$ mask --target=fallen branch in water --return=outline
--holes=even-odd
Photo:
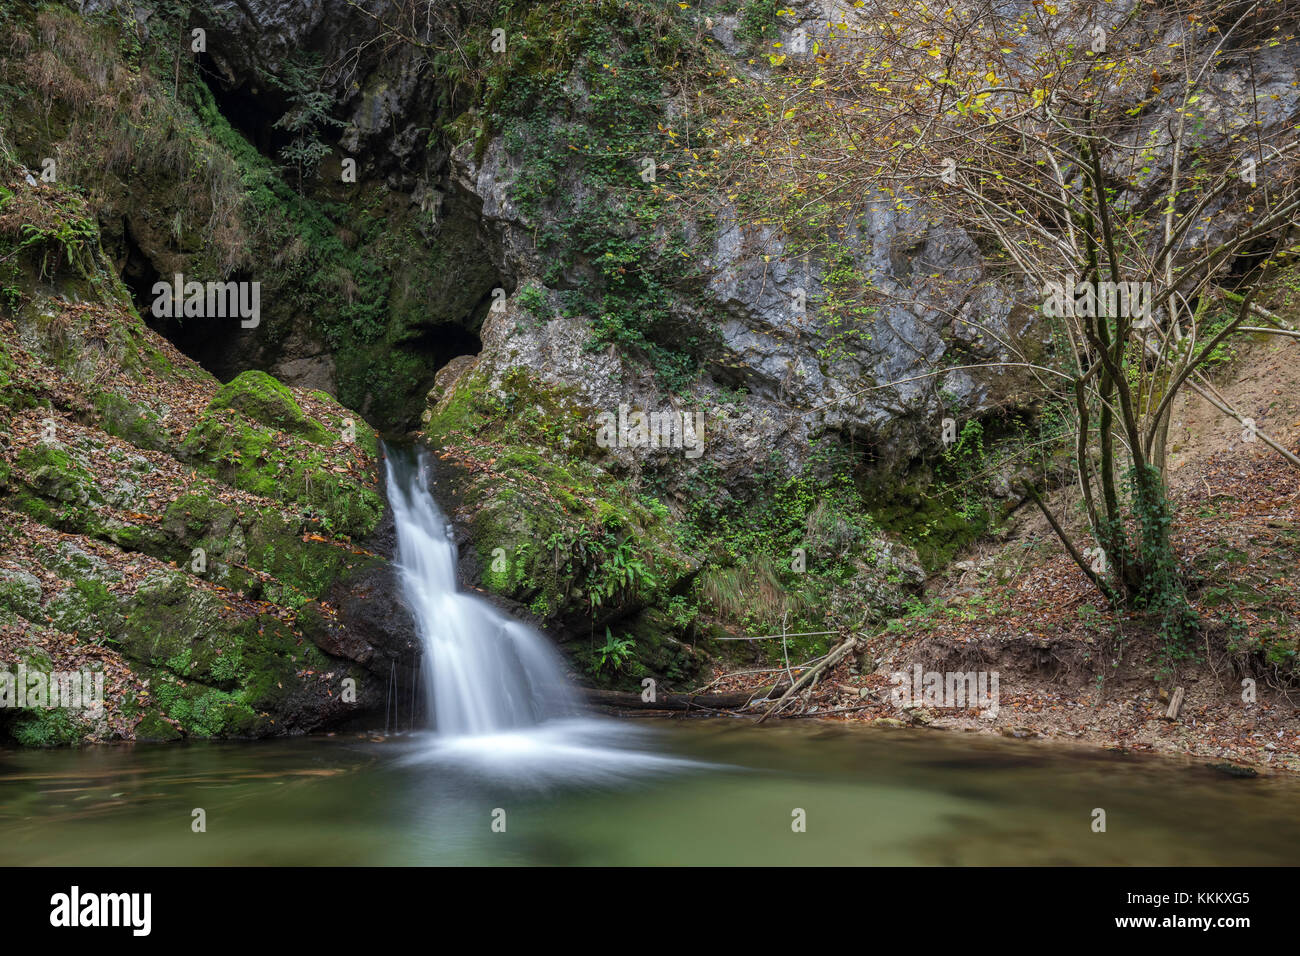
[[[822,662],[805,673],[758,719],[759,724],[765,721],[785,705],[793,695],[819,677],[821,673],[836,665],[859,646],[859,641],[857,637],[850,637],[835,648],[824,658]]]
[[[657,692],[653,700],[645,700],[641,693],[593,689],[585,690],[587,702],[594,705],[628,709],[668,710],[690,710],[695,708],[721,710],[744,707],[753,699],[772,696],[789,688],[788,682],[783,682],[761,689],[719,694],[684,694]]]

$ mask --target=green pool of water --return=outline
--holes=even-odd
[[[758,727],[742,721],[596,721],[576,735],[495,740],[484,748],[437,749],[428,734],[375,738],[342,736],[245,743],[104,746],[73,751],[0,751],[0,864],[281,864],[1134,864],[1293,864],[1300,841],[1300,781],[1286,777],[1231,779],[1193,763],[1023,741],[936,732],[849,728],[804,722]],[[193,832],[194,809],[202,809],[207,832]],[[1105,810],[1106,832],[1093,830],[1095,809]],[[796,811],[802,811],[806,829],[795,832]]]

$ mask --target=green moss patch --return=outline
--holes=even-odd
[[[288,388],[266,373],[258,370],[250,370],[242,373],[219,389],[209,405],[210,410],[234,409],[251,420],[300,437],[317,444],[333,443],[337,436],[330,434],[319,424],[306,416]]]
[[[339,451],[251,420],[240,412],[213,404],[186,436],[183,452],[214,476],[252,494],[297,506],[306,516],[319,518],[324,531],[362,538],[375,530],[384,508],[372,474],[359,468],[347,446]],[[318,424],[313,423],[325,440],[329,437]]]
[[[585,458],[595,450],[589,412],[575,403],[571,389],[549,385],[525,369],[513,369],[497,388],[482,374],[465,374],[430,417],[426,434],[445,454],[471,468],[456,475],[463,499],[484,587],[524,603],[542,619],[575,621],[587,618],[595,626],[600,620],[664,600],[673,586],[695,569],[695,562],[678,544],[668,512]]]

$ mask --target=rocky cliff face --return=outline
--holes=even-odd
[[[105,682],[102,710],[15,708],[15,685],[1,686],[0,734],[26,745],[44,745],[97,740],[270,735],[372,723],[399,702],[403,722],[419,719],[408,711],[419,648],[386,557],[392,549],[377,481],[378,452],[374,430],[324,392],[287,388],[263,372],[249,371],[224,385],[144,324],[101,246],[90,206],[70,188],[29,179],[6,152],[0,194],[0,239],[6,264],[0,397],[6,423],[0,444],[0,669],[8,675],[99,673]]]
[[[141,60],[158,78],[110,74],[98,104],[67,103],[74,117],[101,109],[107,122],[129,102],[152,117],[165,116],[163,134],[197,141],[187,157],[172,157],[165,142],[122,144],[141,164],[75,172],[98,183],[105,245],[143,308],[153,283],[178,273],[204,280],[233,277],[260,281],[265,291],[264,319],[258,327],[213,339],[204,330],[155,322],[155,326],[223,380],[249,367],[266,370],[287,382],[328,391],[386,429],[413,425],[436,370],[451,357],[478,349],[477,331],[493,289],[508,285],[481,244],[476,198],[446,189],[446,150],[437,134],[455,93],[437,73],[415,62],[411,50],[376,41],[374,22],[349,3],[199,2],[176,7],[91,0],[80,18],[47,15],[43,26],[55,55],[70,60],[86,42],[96,45],[113,70],[131,70]],[[65,150],[87,148],[75,119],[66,130]],[[114,56],[103,45],[116,40],[132,47],[128,57]],[[15,68],[25,70],[30,55],[13,59]]]
[[[802,2],[777,15],[760,4],[706,4],[677,18],[626,5],[598,4],[564,21],[578,40],[537,41],[563,5],[547,4],[505,22],[512,49],[491,75],[505,92],[484,104],[482,135],[451,150],[452,181],[478,199],[500,272],[515,277],[515,292],[484,321],[481,353],[449,370],[431,392],[425,434],[469,466],[472,535],[487,584],[578,631],[621,625],[644,646],[658,644],[654,617],[678,595],[699,613],[683,633],[705,642],[718,626],[771,630],[790,618],[806,629],[859,625],[894,613],[921,576],[907,543],[922,547],[932,564],[998,523],[1019,501],[1017,478],[1027,459],[998,464],[982,442],[1034,420],[1045,390],[1025,367],[1053,349],[1038,290],[1006,276],[963,223],[940,215],[923,198],[872,187],[847,200],[834,229],[819,227],[813,200],[796,216],[770,213],[782,176],[734,162],[741,147],[765,164],[791,144],[751,144],[742,103],[686,90],[692,69],[739,86],[780,82],[774,50],[802,31],[814,43],[869,30],[878,11]],[[1224,147],[1243,134],[1248,73],[1275,93],[1260,128],[1272,133],[1297,119],[1295,45],[1288,41],[1251,65],[1228,57],[1210,84],[1216,98],[1196,134]],[[703,423],[700,457],[642,440],[591,445],[590,433],[606,415],[688,412]],[[1184,79],[1172,57],[1149,90],[1133,92],[1131,144],[1174,124]],[[597,602],[608,551],[587,546],[591,531],[612,550],[629,544],[650,569],[645,585]],[[1247,205],[1228,198],[1186,241],[1187,258],[1242,224]],[[1128,202],[1141,209],[1161,201],[1171,155],[1153,155]],[[532,472],[540,487],[516,489],[500,480],[519,464],[521,446],[545,462]],[[668,512],[659,523],[620,511],[629,494],[649,491]],[[819,503],[773,512],[772,503],[802,481]],[[1109,28],[1145,11],[1120,3],[1098,13],[1096,23]],[[559,494],[573,485],[613,507],[568,502]],[[1127,153],[1107,156],[1117,182],[1128,180]],[[1037,53],[1031,41],[1011,57],[1024,68]],[[716,596],[718,587],[740,593],[743,611]],[[980,507],[944,483],[979,490]],[[807,561],[835,583],[822,593]],[[1176,29],[1152,10],[1148,30]],[[735,197],[767,188],[766,205]],[[575,458],[593,471],[577,480]],[[521,423],[531,412],[545,427]]]
[[[868,25],[871,8],[839,11],[819,2],[674,5],[608,0],[443,4],[414,21],[399,0],[358,7],[343,0],[205,0],[177,14],[150,4],[89,0],[83,13],[19,13],[4,69],[31,100],[10,106],[23,160],[65,149],[69,181],[87,181],[106,250],[141,311],[153,280],[174,273],[262,280],[267,307],[260,328],[234,333],[148,320],[221,380],[258,368],[291,384],[304,416],[334,434],[343,412],[321,390],[387,432],[415,426],[447,463],[441,487],[461,529],[466,580],[550,629],[596,682],[689,681],[740,632],[800,631],[791,653],[819,650],[826,632],[869,625],[898,611],[931,569],[1015,508],[1017,460],[1002,466],[984,455],[1002,432],[1037,415],[1042,389],[1017,360],[1051,350],[1035,291],[1003,277],[967,227],[884,191],[864,188],[832,229],[807,195],[782,192],[782,152],[766,140],[747,88],[780,81],[773,43]],[[340,570],[322,557],[303,631],[323,651],[379,673],[408,659],[402,615],[375,618],[366,597],[390,588],[380,560]],[[182,438],[153,436],[129,409],[118,416],[135,447],[213,466],[215,480],[272,499],[258,449],[231,443],[216,386]],[[1296,120],[1294,48],[1271,51],[1255,81],[1276,92],[1267,126]],[[364,506],[330,530],[359,542],[378,532],[378,507]],[[199,530],[209,537],[249,540],[262,521],[222,515]],[[97,143],[91,128],[123,113],[151,132]],[[281,435],[283,464],[310,459],[325,439]],[[1135,112],[1134,142],[1171,117],[1164,100]],[[373,451],[357,445],[346,469],[373,494]],[[1215,83],[1225,114],[1247,80],[1229,71]],[[1163,173],[1154,161],[1134,204],[1155,202]],[[123,158],[95,171],[74,158],[95,148]],[[1117,23],[1134,5],[1111,4],[1102,19]],[[1236,227],[1220,214],[1197,237]],[[194,28],[206,31],[201,52],[187,45]],[[305,480],[292,503],[310,505]],[[46,497],[70,493],[52,478]],[[61,77],[43,50],[65,62]]]

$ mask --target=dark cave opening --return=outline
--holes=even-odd
[[[477,355],[483,346],[479,336],[465,327],[455,324],[447,323],[421,329],[418,335],[403,341],[400,347],[405,351],[425,356],[432,356],[430,366],[433,376],[456,357]]]
[[[1275,261],[1279,264],[1285,264],[1290,257],[1285,250],[1285,246],[1277,243],[1275,237],[1263,236],[1241,247],[1229,263],[1225,281],[1238,291],[1242,291],[1264,275],[1266,265]]]
[[[240,360],[240,351],[232,346],[232,338],[252,334],[240,328],[237,319],[188,318],[156,317],[151,314],[146,316],[147,324],[220,381],[227,382],[243,371],[255,366]]]
[[[287,305],[283,288],[273,301],[263,289],[263,325],[256,329],[241,329],[238,318],[215,319],[154,314],[155,284],[174,281],[169,258],[161,258],[141,236],[132,235],[129,222],[123,223],[118,254],[122,277],[147,325],[223,383],[249,369],[262,369],[289,385],[322,388],[356,411],[383,434],[400,434],[418,425],[428,390],[433,387],[436,374],[456,357],[477,355],[483,346],[477,333],[495,300],[494,289],[512,291],[514,282],[481,265],[492,261],[485,250],[466,249],[457,253],[479,260],[462,279],[473,291],[467,302],[452,295],[453,309],[438,309],[438,301],[447,297],[445,286],[456,278],[442,275],[414,294],[425,298],[428,325],[416,321],[404,327],[390,317],[388,329],[362,348],[331,348],[316,340],[320,330],[293,305]],[[223,84],[213,61],[200,56],[201,80],[211,93],[217,110],[260,154],[273,160],[291,137],[273,126],[289,107],[282,93],[274,88]],[[456,206],[454,200],[444,209],[442,242],[476,242],[477,208]],[[409,277],[401,276],[402,285],[393,287],[388,304],[395,312],[411,312]],[[250,275],[204,276],[184,274],[185,280],[250,281]],[[450,220],[475,224],[447,233]]]
[[[121,268],[121,277],[131,294],[141,315],[148,320],[151,316],[150,307],[153,300],[153,286],[162,278],[152,262],[144,253],[130,232],[129,224],[124,222],[122,232],[123,240],[123,264]]]
[[[199,74],[213,97],[218,110],[237,132],[241,133],[262,156],[274,157],[294,139],[289,132],[275,127],[275,123],[279,121],[289,109],[289,103],[282,93],[274,89],[258,89],[245,85],[229,87],[219,79],[220,73],[208,53],[198,54]]]
[[[224,383],[248,367],[239,361],[240,350],[234,347],[234,338],[248,333],[240,327],[238,319],[182,318],[155,314],[155,285],[160,282],[174,283],[174,276],[162,276],[133,237],[129,227],[124,225],[122,236],[124,257],[121,276],[147,326],[170,342],[184,354]],[[231,275],[229,279],[237,282],[246,277]]]
[[[388,346],[394,352],[392,368],[409,370],[410,381],[397,392],[382,389],[375,393],[355,391],[355,383],[369,374],[363,370],[359,380],[354,364],[348,379],[353,383],[351,393],[343,378],[329,383],[320,380],[323,363],[282,351],[285,342],[269,342],[262,333],[266,328],[244,330],[238,318],[175,317],[171,314],[155,314],[155,286],[162,281],[173,285],[175,276],[162,274],[123,222],[118,253],[122,279],[146,325],[223,383],[252,368],[265,370],[287,384],[326,389],[361,413],[368,422],[385,434],[400,434],[417,426],[425,395],[433,386],[436,374],[456,357],[477,355],[483,347],[478,331],[494,297],[489,291],[461,321],[442,321],[410,329],[406,335]],[[379,361],[372,353],[368,358],[335,351],[328,354],[341,370],[357,360]],[[401,395],[397,400],[374,400],[374,394]],[[251,277],[233,273],[226,281],[238,282]]]

